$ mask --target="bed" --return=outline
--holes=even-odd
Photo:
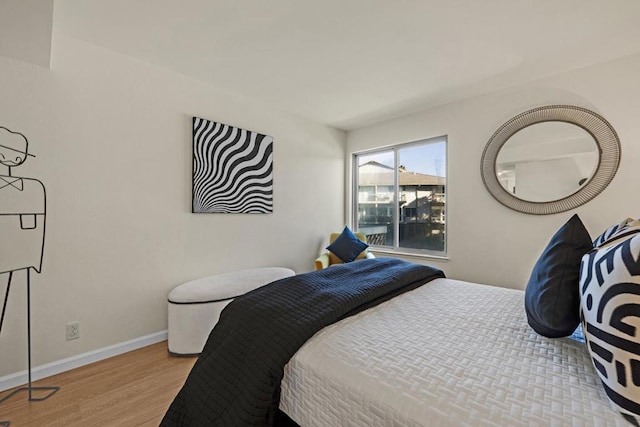
[[[528,324],[523,306],[524,292],[448,279],[437,269],[392,259],[365,260],[280,280],[235,299],[222,314],[192,372],[162,421],[163,426],[194,425],[277,425],[283,418],[303,426],[479,426],[568,425],[629,426],[628,422],[611,406],[597,376],[584,343],[572,338],[549,339],[536,334]],[[310,324],[304,318],[321,312],[322,322]],[[383,275],[385,289],[369,284]],[[349,306],[328,317],[324,314],[344,305],[345,299]],[[364,300],[363,289],[376,291]],[[288,417],[274,416],[277,409]],[[407,269],[408,276],[396,274]]]
[[[323,329],[298,350],[285,368],[280,403],[280,409],[301,426],[562,426],[630,426],[628,422],[612,408],[595,372],[586,345],[575,338],[549,339],[536,334],[527,323],[523,307],[523,291],[439,278],[416,289]]]

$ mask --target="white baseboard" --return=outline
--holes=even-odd
[[[165,330],[148,335],[92,351],[32,368],[32,381],[38,380],[105,359],[150,345],[167,340],[168,334],[167,330]],[[0,392],[28,383],[28,370],[24,371],[15,373],[0,378]]]

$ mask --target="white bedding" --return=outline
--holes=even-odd
[[[522,291],[487,286],[446,279],[436,279],[422,287],[328,327],[319,332],[298,351],[285,368],[280,408],[301,426],[532,426],[629,426],[612,408],[595,373],[585,345],[570,339],[547,339],[536,334],[527,324]]]

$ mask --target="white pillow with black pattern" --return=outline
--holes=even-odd
[[[605,241],[610,239],[620,231],[626,228],[636,220],[631,218],[627,218],[618,224],[613,225],[608,228],[599,236],[593,241],[593,247],[597,247],[603,245]]]
[[[622,224],[618,225],[616,230],[603,237],[598,246],[584,256],[581,261],[580,282],[581,304],[581,320],[587,346],[594,365],[608,396],[612,402],[629,421],[637,425],[636,417],[640,418],[640,220],[627,220]]]

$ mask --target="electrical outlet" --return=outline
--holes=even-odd
[[[66,337],[67,341],[77,339],[79,339],[80,335],[79,326],[79,322],[71,322],[73,323],[68,323],[66,326]]]

